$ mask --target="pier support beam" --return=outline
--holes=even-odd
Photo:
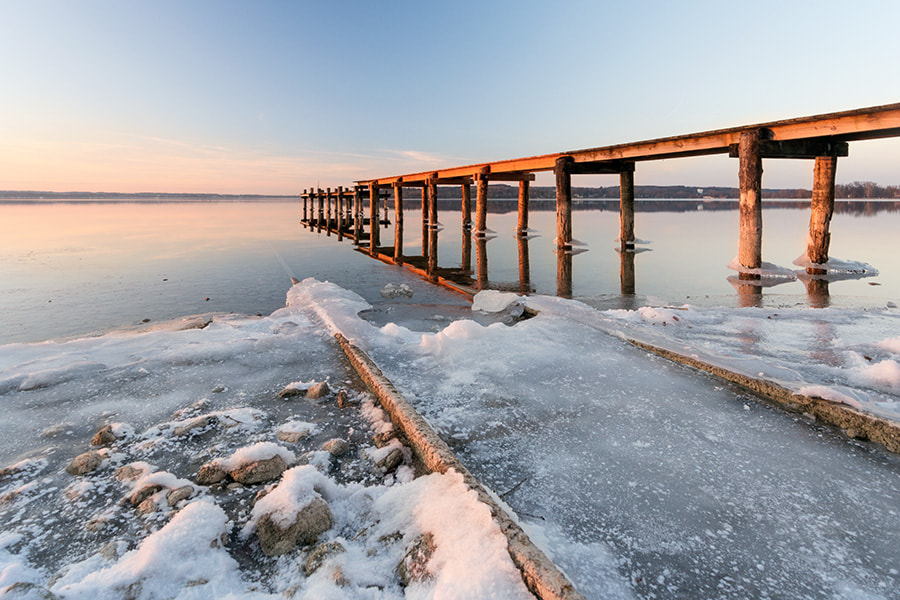
[[[301,196],[303,204],[302,221],[307,228],[309,224],[309,210],[308,212],[309,196],[308,192],[305,188]]]
[[[380,242],[380,229],[378,209],[378,187],[374,184],[369,184],[370,200],[370,244],[369,251],[373,256],[377,254],[377,250]]]
[[[333,222],[332,217],[332,194],[330,186],[329,188],[326,188],[326,192],[325,196],[326,200],[326,235],[330,236]]]
[[[821,264],[827,263],[830,241],[830,222],[832,218],[834,207],[834,191],[837,156],[820,156],[815,159],[813,188],[811,204],[811,214],[807,250],[807,255],[811,262]],[[818,274],[824,273],[823,269],[808,268],[807,273]]]
[[[572,234],[572,214],[571,175],[570,171],[573,161],[572,156],[563,156],[556,159],[554,171],[556,178],[556,203],[557,225],[557,247],[561,250],[571,248]]]
[[[354,186],[353,205],[354,238],[354,243],[357,247],[359,244],[362,231],[362,202],[360,186]]]
[[[529,191],[530,181],[526,180],[519,181],[518,200],[518,210],[517,235],[522,236],[527,236],[528,229],[529,195]]]
[[[422,226],[422,253],[423,257],[427,257],[429,252],[429,203],[427,186],[423,186],[421,189]]]
[[[438,249],[437,245],[438,227],[437,192],[436,178],[430,178],[426,184],[429,213],[429,251],[427,265],[427,273],[431,279],[436,279],[438,266]]]
[[[760,152],[760,129],[741,132],[739,144],[739,177],[740,193],[739,208],[740,230],[738,253],[738,259],[743,268],[760,269],[762,262],[762,207],[761,198],[762,160]],[[758,275],[740,273],[740,279],[759,279]]]
[[[472,213],[471,206],[471,186],[468,182],[461,185],[462,203],[461,207],[462,213],[462,228],[467,231],[471,230],[472,225],[471,222]]]
[[[519,286],[519,292],[523,294],[527,294],[531,292],[530,270],[529,247],[529,241],[525,235],[521,235],[517,237],[518,247]]]
[[[477,236],[482,236],[486,235],[487,228],[486,224],[487,212],[488,177],[489,171],[489,167],[485,167],[475,176],[476,180],[476,215],[475,232]]]
[[[337,213],[336,222],[338,241],[342,241],[343,237],[344,217],[344,198],[343,187],[337,187]]]
[[[317,188],[316,196],[317,200],[317,232],[321,232],[324,220],[324,205],[325,199],[322,190]]]
[[[620,250],[633,249],[635,244],[634,227],[634,171],[624,171],[620,173]]]
[[[394,248],[394,262],[400,265],[403,261],[403,242],[404,232],[402,187],[400,182],[395,182],[393,187],[395,210]]]

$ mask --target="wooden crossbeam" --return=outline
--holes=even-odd
[[[628,161],[606,161],[604,162],[591,162],[573,163],[569,168],[570,174],[619,174],[625,172],[634,172],[635,168],[634,162]]]
[[[803,159],[814,159],[818,157],[846,157],[849,153],[849,143],[841,141],[836,141],[826,138],[819,139],[793,140],[786,141],[772,140],[760,140],[759,145],[760,158]],[[739,144],[734,144],[729,147],[729,156],[733,158],[739,158]]]
[[[767,135],[763,141],[781,141],[828,139],[837,142],[842,142],[900,136],[900,103],[730,128],[609,146],[585,149],[448,168],[436,171],[438,180],[462,177],[473,177],[485,168],[489,169],[489,178],[496,180],[497,175],[552,171],[558,158],[562,156],[572,156],[572,172],[576,172],[577,165],[585,163],[602,163],[619,160],[628,162],[729,153],[733,145],[739,144],[741,133],[752,130],[766,130]],[[403,182],[423,182],[434,176],[434,171],[402,175]],[[362,184],[375,183],[379,185],[390,185],[400,177],[389,177],[356,182]],[[790,152],[791,156],[772,154],[773,157],[797,157],[798,152]]]

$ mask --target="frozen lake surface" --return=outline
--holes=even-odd
[[[106,568],[126,582],[127,567],[173,533],[174,511],[124,521],[110,535],[93,537],[80,530],[85,520],[114,506],[123,492],[110,467],[82,486],[61,470],[103,423],[126,422],[136,433],[114,450],[111,467],[141,459],[180,478],[191,478],[201,461],[274,436],[290,420],[314,423],[319,432],[295,450],[316,453],[327,437],[350,439],[360,459],[339,472],[324,471],[340,525],[329,537],[346,543],[352,591],[301,576],[291,561],[257,562],[235,543],[215,553],[182,539],[184,557],[228,567],[210,585],[242,597],[275,597],[297,584],[299,597],[403,597],[388,573],[400,543],[376,560],[366,556],[370,538],[350,539],[388,507],[424,516],[396,524],[412,536],[447,520],[422,505],[444,496],[465,507],[457,520],[479,531],[481,518],[449,480],[361,477],[361,491],[344,476],[365,471],[369,421],[348,420],[325,407],[286,404],[272,397],[289,382],[327,377],[359,394],[362,390],[329,337],[338,329],[362,346],[453,447],[472,472],[510,505],[526,528],[589,598],[900,598],[900,459],[800,415],[787,413],[719,380],[639,351],[621,340],[629,336],[897,419],[900,394],[900,332],[894,257],[844,253],[840,257],[867,261],[882,271],[875,279],[833,282],[827,309],[815,306],[797,280],[763,292],[755,307],[737,308],[742,300],[727,280],[731,247],[716,253],[700,248],[705,264],[662,250],[667,238],[655,234],[654,251],[637,255],[638,296],[622,295],[617,288],[618,254],[598,247],[575,257],[575,296],[588,303],[535,295],[495,313],[473,312],[467,299],[352,251],[349,244],[298,229],[292,205],[123,206],[0,206],[3,329],[0,350],[0,398],[6,417],[0,425],[0,466],[20,465],[0,480],[0,590],[14,580],[31,581],[58,592],[120,595],[85,583]],[[500,598],[522,597],[502,576],[509,564],[498,558],[495,579],[464,558],[464,541],[458,547],[435,584],[456,599],[494,591]],[[217,505],[239,530],[249,515],[250,491],[200,492],[186,518],[215,536],[222,532]],[[166,433],[177,413],[247,421],[236,429],[220,426],[182,444]],[[555,286],[555,256],[540,249],[546,234],[532,248],[532,281],[538,292]],[[515,240],[493,239],[493,280],[513,279]],[[192,573],[170,590],[164,568],[152,582],[179,598],[204,596]],[[664,273],[676,263],[686,267],[685,276],[669,282],[657,274],[642,285],[641,273]],[[413,297],[385,298],[379,293],[387,283],[409,285]],[[645,230],[661,232],[682,216],[645,219]],[[522,301],[540,315],[511,325]],[[197,314],[206,329],[183,329],[182,316]],[[578,275],[594,260],[611,262],[591,275]],[[453,236],[445,235],[440,256],[453,257]],[[291,288],[284,308],[288,277],[313,278]],[[117,559],[100,554],[109,541],[118,544]],[[489,223],[498,230],[507,216],[490,215]],[[502,309],[512,296],[495,297]],[[70,539],[69,551],[52,549]],[[441,218],[453,231],[452,213]]]

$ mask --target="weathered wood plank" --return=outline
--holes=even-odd
[[[760,129],[743,132],[740,139],[740,160],[739,177],[740,193],[739,208],[740,230],[738,257],[740,264],[744,267],[758,270],[761,266],[762,222],[761,185],[762,171],[762,162],[759,151]],[[746,279],[752,278],[759,279],[758,275],[754,277],[741,273],[740,277]]]

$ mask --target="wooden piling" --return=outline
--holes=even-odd
[[[402,186],[400,182],[396,182],[393,186],[395,208],[394,247],[394,262],[400,265],[403,261],[403,209]]]
[[[557,224],[557,246],[560,250],[571,247],[572,235],[572,210],[571,177],[570,170],[573,160],[571,156],[561,156],[556,160],[554,170],[556,178],[556,202]]]
[[[635,253],[623,247],[620,251],[620,289],[622,295],[635,295]]]
[[[485,167],[476,174],[476,216],[475,231],[476,235],[482,236],[486,234],[487,203],[489,167]]]
[[[519,235],[517,240],[518,244],[519,289],[519,293],[527,294],[531,292],[530,273],[529,242],[526,235]]]
[[[370,202],[369,206],[370,210],[370,242],[369,251],[373,256],[377,254],[377,250],[380,242],[380,228],[378,210],[378,187],[374,184],[369,184]]]
[[[309,214],[308,210],[309,198],[308,192],[305,188],[302,193],[303,209],[302,216],[302,220],[305,228],[309,223]]]
[[[326,188],[326,192],[325,196],[326,200],[326,224],[325,222],[326,230],[326,236],[330,236],[332,228],[332,194],[330,186],[329,188]]]
[[[359,245],[362,232],[362,202],[360,186],[354,186],[353,203],[353,215],[354,238],[354,243],[357,247]]]
[[[344,200],[343,187],[339,186],[337,189],[337,216],[336,221],[338,241],[342,241],[343,237],[344,217]]]
[[[476,275],[477,289],[482,290],[487,288],[488,284],[488,261],[486,245],[487,241],[483,236],[479,237],[477,235],[475,240],[476,248]]]
[[[462,245],[461,268],[465,274],[471,274],[472,270],[472,235],[470,231],[464,228],[462,232]]]
[[[529,193],[529,186],[530,182],[527,180],[523,180],[519,182],[518,199],[518,210],[517,233],[520,236],[526,236],[528,231]]]
[[[562,248],[557,248],[557,296],[564,298],[572,298],[572,254],[566,251]]]
[[[427,186],[423,186],[421,189],[422,226],[422,253],[423,257],[427,257],[429,252],[429,203]]]
[[[427,196],[429,213],[429,251],[427,265],[427,273],[432,280],[436,279],[438,266],[438,247],[437,243],[438,231],[437,191],[436,178],[429,178],[426,183]]]
[[[634,172],[630,170],[620,172],[620,249],[624,251],[628,249],[634,248]]]
[[[324,204],[325,200],[321,188],[317,188],[317,192],[316,192],[318,212],[317,221],[317,232],[321,233],[322,229],[325,215]]]
[[[833,156],[823,156],[815,158],[814,175],[814,181],[811,205],[811,213],[807,251],[807,255],[811,262],[818,264],[823,264],[827,262],[830,242],[830,222],[832,218],[834,207],[834,191],[837,157]],[[807,272],[813,274],[823,274],[826,270],[808,267]]]
[[[471,219],[472,215],[471,204],[471,186],[468,182],[461,185],[462,201],[462,226],[464,230],[471,230]]]
[[[740,229],[738,259],[742,267],[753,269],[762,268],[762,206],[761,199],[762,161],[760,153],[761,130],[755,129],[741,132],[739,144],[739,176],[740,194],[739,207]],[[740,273],[741,279],[758,279],[759,275]]]

